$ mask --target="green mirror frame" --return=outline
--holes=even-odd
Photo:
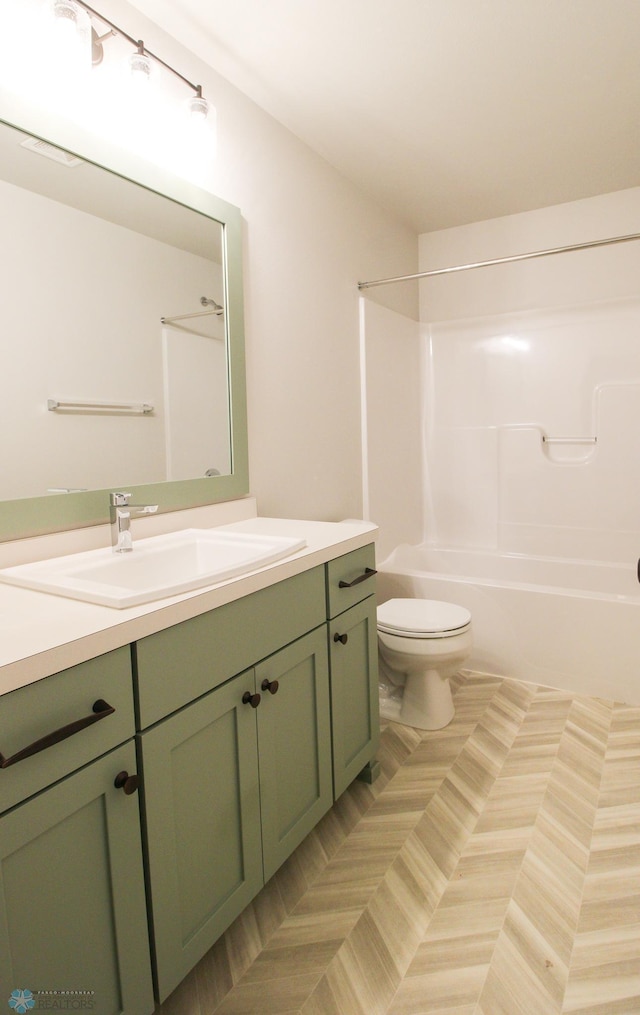
[[[227,367],[229,391],[231,471],[228,475],[127,487],[135,503],[158,503],[160,512],[173,511],[234,499],[249,493],[242,259],[242,218],[238,208],[140,158],[82,130],[79,126],[26,104],[20,98],[0,89],[0,120],[81,157],[103,168],[212,218],[223,226],[224,297],[227,325]],[[87,492],[0,501],[0,542],[108,522],[110,489]]]

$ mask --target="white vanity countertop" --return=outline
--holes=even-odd
[[[328,522],[252,517],[220,527],[234,531],[297,536],[306,540],[306,547],[289,557],[238,577],[201,589],[127,609],[113,609],[0,583],[0,695],[235,600],[372,542],[376,538],[377,527],[369,522],[360,521]]]

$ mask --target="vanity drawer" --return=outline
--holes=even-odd
[[[324,565],[320,566],[143,639],[136,644],[136,679],[140,730],[147,727],[325,622]]]
[[[96,758],[134,735],[135,730],[130,649],[125,646],[0,697],[0,813]],[[43,748],[30,754],[28,750],[32,745]]]
[[[327,618],[333,618],[374,593],[375,589],[375,548],[373,543],[334,559],[327,564]],[[374,573],[368,573],[368,569]]]

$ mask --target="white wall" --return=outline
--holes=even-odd
[[[640,241],[443,276],[421,282],[421,319],[428,323],[426,537],[431,544],[480,547],[510,552],[624,561],[637,554],[640,538],[640,302],[637,282],[640,270]],[[426,270],[640,231],[640,188],[426,235],[420,238],[420,270]],[[597,443],[545,445],[541,437],[597,439]]]
[[[216,168],[206,186],[221,197],[240,207],[245,221],[244,250],[246,337],[251,487],[261,514],[328,519],[362,515],[358,301],[357,281],[414,271],[417,263],[417,237],[411,229],[377,205],[260,108],[122,0],[102,4],[105,13],[186,76],[203,85],[204,93],[217,106],[218,152]],[[375,299],[417,320],[417,293],[399,286],[376,294]]]

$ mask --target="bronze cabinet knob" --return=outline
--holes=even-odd
[[[127,771],[122,771],[115,777],[114,784],[115,788],[122,789],[126,795],[130,795],[137,791],[139,784],[139,778],[136,773],[129,775]]]

